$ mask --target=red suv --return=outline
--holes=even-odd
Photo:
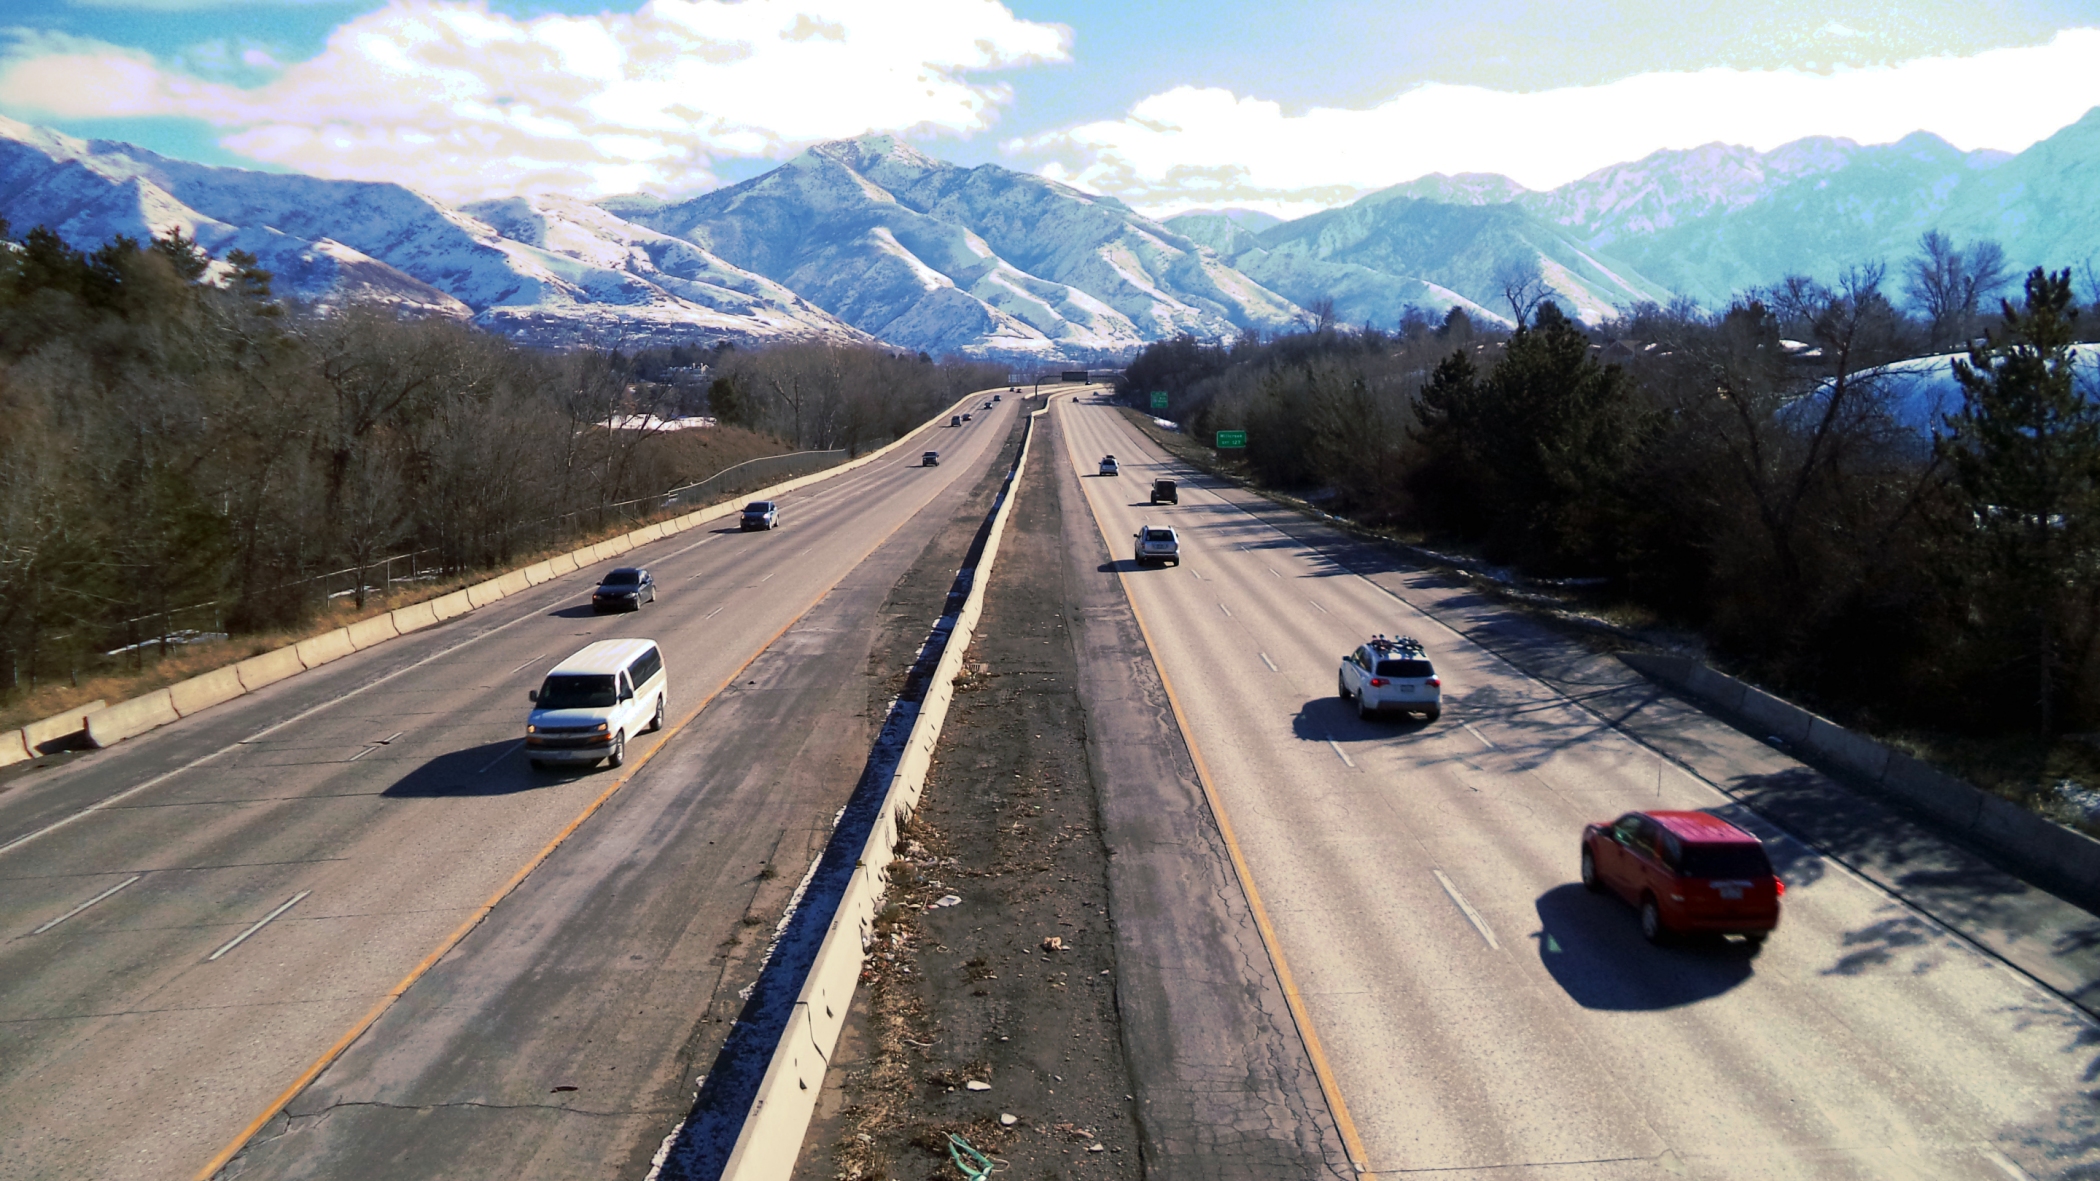
[[[1758,838],[1720,818],[1697,811],[1632,812],[1611,823],[1586,825],[1581,846],[1581,879],[1591,892],[1611,890],[1639,908],[1642,934],[1652,942],[1661,942],[1674,933],[1708,932],[1741,934],[1758,943],[1778,925],[1783,888]]]

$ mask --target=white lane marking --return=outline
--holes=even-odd
[[[2033,1181],[2032,1177],[2008,1157],[1994,1148],[1984,1147],[1979,1149],[1979,1154],[2002,1171],[2012,1181]]]
[[[387,745],[406,734],[405,730],[395,733],[384,739],[378,740],[379,745]]]
[[[1264,568],[1274,577],[1281,579],[1283,576],[1272,568],[1265,566]]]
[[[1332,614],[1326,608],[1316,601],[1308,599],[1307,601],[1316,609],[1320,610],[1324,614]]]
[[[1232,618],[1232,614],[1227,606],[1221,601],[1218,604],[1219,608],[1228,618]]]
[[[483,774],[506,759],[524,745],[524,740],[520,739],[507,747],[493,759],[475,773]]]
[[[1463,896],[1449,878],[1440,870],[1432,870],[1442,888],[1492,950],[1500,950],[1499,944],[1495,936],[1482,917]]]
[[[1265,652],[1259,652],[1258,654],[1263,662],[1269,667],[1272,672],[1280,672],[1280,670],[1271,659],[1267,656]]]
[[[1462,726],[1485,747],[1491,750],[1498,749],[1492,742],[1484,737],[1469,721]]]
[[[719,534],[711,533],[701,539],[659,559],[659,563],[666,562],[719,538]]]
[[[304,890],[290,898],[245,931],[217,949],[207,957],[207,962],[215,961],[232,950],[267,924],[287,911],[310,894],[312,890]]]
[[[539,611],[532,610],[514,619],[477,634],[361,686],[322,702],[217,750],[116,793],[52,823],[0,845],[0,855],[10,851],[198,767],[243,746],[255,743],[272,733],[289,726],[479,641],[518,624],[540,619]]]
[[[1325,740],[1337,756],[1346,766],[1354,768],[1355,764],[1333,738],[1329,737]]]
[[[763,583],[767,581],[777,573],[777,569],[768,573],[759,580],[759,583]]]
[[[711,619],[725,608],[727,604],[726,603],[703,616],[703,620]]]
[[[46,922],[32,931],[31,935],[40,934],[81,913],[100,902],[109,898],[130,885],[140,880],[142,875],[135,875],[80,904],[64,914]]]
[[[346,761],[355,761],[371,753],[378,748],[376,745],[368,745]]]
[[[1192,569],[1188,572],[1192,574],[1190,575],[1200,581],[1201,579],[1200,573]]]
[[[543,658],[545,654],[537,654],[523,662],[510,671],[511,674],[522,670]]]

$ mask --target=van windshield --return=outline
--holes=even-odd
[[[536,704],[540,709],[549,710],[599,708],[609,708],[618,704],[615,678],[610,675],[568,675],[550,675],[543,684]]]
[[[1773,870],[1762,846],[1746,843],[1717,843],[1705,844],[1685,842],[1682,847],[1678,869],[1683,876],[1695,878],[1754,879],[1770,876]]]

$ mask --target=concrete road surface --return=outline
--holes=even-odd
[[[589,1110],[595,1080],[566,1077],[584,1040],[534,1055],[533,1026],[592,1011],[579,995],[644,978],[650,987],[619,995],[660,1013],[631,1027],[599,1020],[599,1034],[687,1038],[722,967],[706,960],[773,879],[759,864],[781,857],[788,891],[864,755],[867,648],[886,592],[989,464],[1019,402],[1014,399],[962,429],[934,428],[883,460],[785,498],[778,532],[738,534],[733,518],[619,558],[653,569],[662,598],[633,615],[592,616],[587,593],[605,566],[578,572],[442,626],[374,648],[64,767],[13,779],[0,792],[0,845],[43,831],[0,857],[0,1178],[189,1178],[612,784],[633,777],[579,833],[578,855],[548,863],[526,888],[557,912],[636,914],[662,934],[631,948],[528,935],[466,973],[450,959],[407,996],[418,1019],[384,1043],[393,1080],[466,1095],[463,1106],[546,1100]],[[596,638],[655,637],[668,659],[674,723],[721,689],[721,702],[690,729],[631,741],[624,771],[533,772],[521,751],[527,692],[555,661]],[[511,1177],[539,1159],[551,1176],[596,1173],[603,1159],[538,1153],[529,1129],[513,1132]],[[390,1175],[497,1175],[417,1170],[408,1151],[380,1171]],[[816,770],[829,760],[846,766],[830,802]],[[113,806],[44,832],[88,806],[149,783]],[[649,1045],[631,1057],[659,1068],[674,1055]],[[785,632],[780,662],[750,663]],[[916,467],[923,448],[942,450],[941,467]],[[801,768],[783,783],[767,760]]]
[[[1250,497],[1176,468],[1110,408],[1059,402],[1069,462],[1077,471],[1242,846],[1374,1174],[1477,1178],[2069,1178],[2100,1168],[2089,1085],[2100,1068],[2100,1031],[2083,1013],[1752,814],[1549,688],[1237,506]],[[1720,940],[1651,948],[1622,903],[1586,893],[1575,878],[1582,823],[1654,807],[1716,809],[1762,831],[1789,885],[1784,923],[1761,952]],[[1339,657],[1372,633],[1410,634],[1425,642],[1445,682],[1442,721],[1362,721],[1335,696]],[[1130,541],[1141,522],[1175,524],[1183,541],[1180,567],[1135,569]],[[1181,477],[1181,505],[1150,508],[1142,502],[1155,474]],[[1121,477],[1094,475],[1101,454],[1121,460]]]

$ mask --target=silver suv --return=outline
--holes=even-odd
[[[1153,562],[1179,564],[1178,534],[1173,527],[1160,527],[1145,525],[1137,531],[1134,541],[1136,563],[1141,566]]]
[[[1389,638],[1379,634],[1342,658],[1338,679],[1338,694],[1344,701],[1355,700],[1359,717],[1368,718],[1379,712],[1419,713],[1427,722],[1439,719],[1441,710],[1441,680],[1421,643],[1409,637]]]

